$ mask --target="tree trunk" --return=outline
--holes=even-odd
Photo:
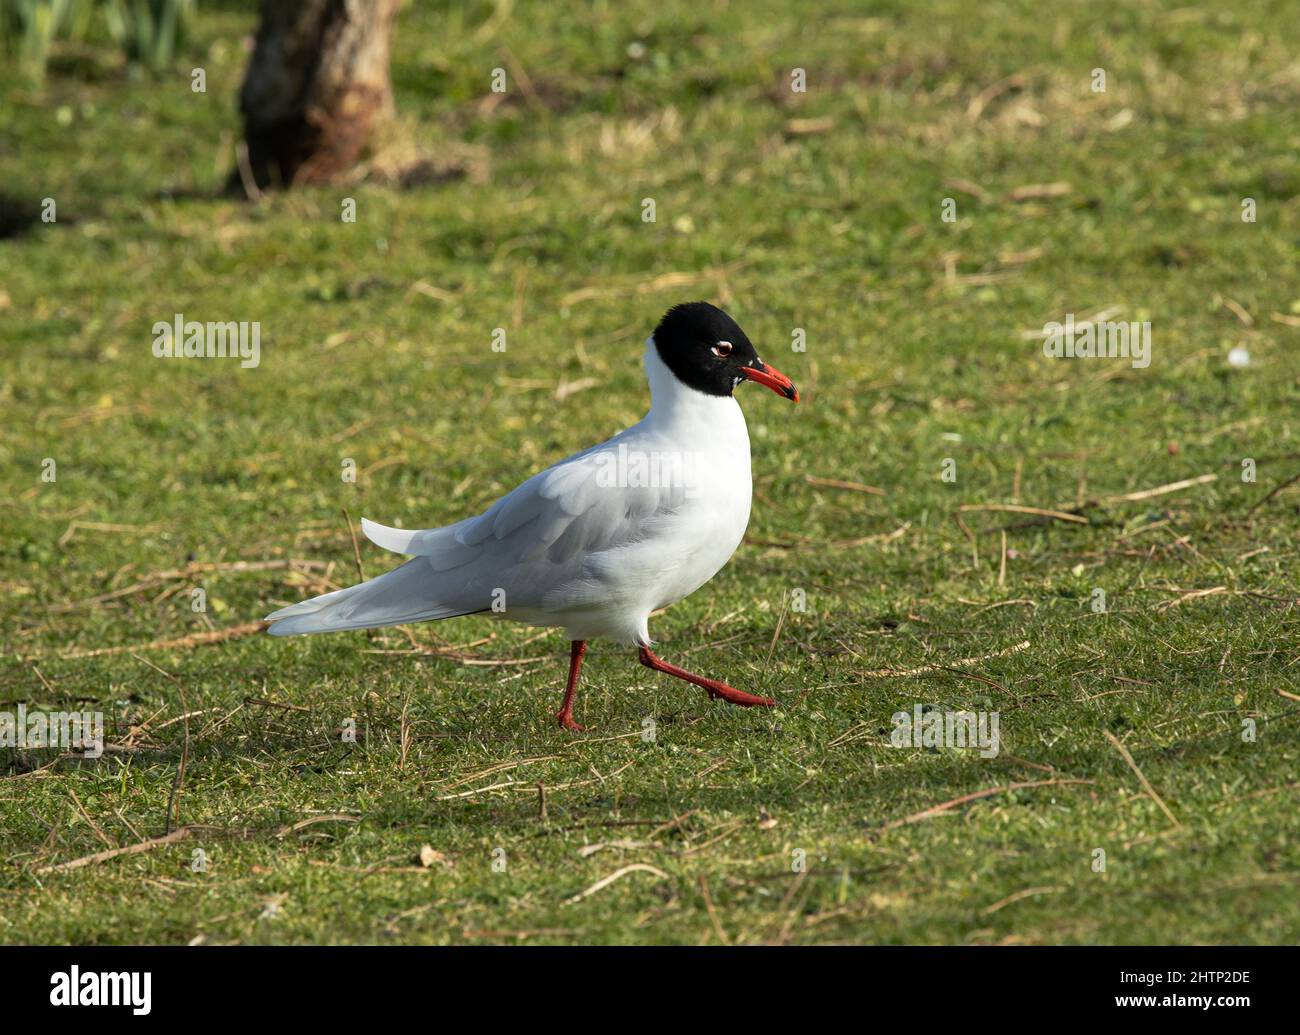
[[[392,100],[389,67],[390,36],[399,0],[261,0],[259,31],[240,97],[245,137],[231,185],[246,190],[334,181],[356,164],[378,120],[391,112]]]

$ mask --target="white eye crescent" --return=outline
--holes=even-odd
[[[724,358],[731,354],[733,347],[731,343],[726,341],[720,341],[712,347],[712,352],[717,356]]]

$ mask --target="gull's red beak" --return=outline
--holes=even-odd
[[[755,360],[755,367],[738,367],[739,373],[747,379],[763,385],[790,400],[797,403],[799,399],[798,390],[791,380],[773,367],[764,363],[760,360]]]

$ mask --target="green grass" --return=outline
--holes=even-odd
[[[229,169],[251,4],[201,5],[193,43],[169,77],[138,76],[106,50],[57,47],[43,86],[0,72],[0,170],[11,229],[53,197],[59,217],[0,240],[0,629],[0,708],[101,708],[122,751],[91,761],[0,748],[0,942],[581,942],[1294,943],[1300,924],[1298,488],[1264,496],[1299,472],[1300,27],[1286,3],[1037,6],[825,2],[816,16],[779,3],[564,7],[407,4],[394,39],[393,72],[404,140],[473,175],[405,190],[373,183],[236,202],[217,197]],[[560,636],[471,618],[408,630],[423,647],[457,645],[492,667],[415,653],[401,630],[284,640],[254,635],[184,650],[143,645],[242,624],[356,573],[343,509],[390,524],[434,526],[474,513],[535,470],[638,419],[646,408],[640,345],[664,307],[697,296],[722,302],[807,396],[797,408],[754,388],[741,393],[753,440],[756,496],[749,540],[713,582],[651,623],[663,656],[781,701],[773,713],[728,708],[600,643],[589,654],[575,737],[553,726],[568,651]],[[1153,362],[1049,359],[1021,332],[1109,306],[1152,324]],[[261,366],[154,360],[151,326],[179,311],[192,319],[261,321]],[[891,714],[917,705],[998,711],[1003,742],[999,756],[890,746]],[[65,873],[41,868],[161,834],[187,737],[189,751],[175,816],[191,839]],[[1087,525],[960,508],[964,503],[1067,507],[1215,474],[1179,492],[1083,507]],[[196,569],[97,604],[82,603],[179,568],[292,559],[309,569]],[[915,820],[921,810],[988,789],[1044,780]],[[880,485],[883,497],[810,485],[807,475]],[[1058,197],[1009,201],[1017,187],[1069,182]],[[579,900],[565,901],[631,863],[651,865]],[[484,105],[496,66],[511,70],[507,100]],[[1146,790],[1106,733],[1120,740],[1171,816]],[[829,131],[792,135],[788,120],[825,118]],[[363,543],[368,575],[393,560]],[[203,66],[209,92],[190,92],[190,68]],[[787,89],[793,67],[807,69],[807,93]],[[357,223],[339,221],[342,198],[357,199]],[[354,485],[339,477],[345,457],[365,472]]]

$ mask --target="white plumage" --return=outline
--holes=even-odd
[[[370,628],[479,612],[532,625],[562,628],[574,642],[602,636],[623,643],[649,645],[648,615],[697,590],[723,566],[741,542],[749,517],[752,492],[748,430],[734,397],[707,394],[684,385],[663,362],[651,338],[644,357],[653,403],[646,418],[605,442],[562,461],[528,479],[478,516],[442,528],[403,531],[363,519],[364,534],[378,546],[413,559],[375,579],[276,611],[268,617],[272,635],[286,635]]]

